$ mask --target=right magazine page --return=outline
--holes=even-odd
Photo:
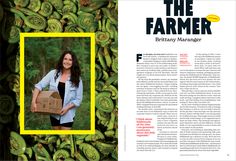
[[[119,160],[147,160],[180,160],[231,161],[235,161],[236,113],[235,107],[236,93],[236,65],[235,49],[236,43],[236,0],[119,0],[119,106]]]

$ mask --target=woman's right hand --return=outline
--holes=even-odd
[[[40,89],[35,88],[33,92],[33,94],[31,104],[31,111],[34,112],[35,112],[36,108],[36,100],[40,91],[38,90]]]
[[[35,112],[36,108],[36,106],[37,106],[35,102],[32,102],[31,105],[31,112]]]

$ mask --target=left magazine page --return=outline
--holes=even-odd
[[[0,0],[0,123],[0,160],[17,160],[60,161],[91,160],[95,161],[106,160],[118,160],[118,0],[8,0],[10,1]]]

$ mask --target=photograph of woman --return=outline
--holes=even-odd
[[[62,107],[60,115],[50,115],[50,119],[51,125],[53,130],[71,130],[74,121],[76,110],[81,104],[83,96],[83,85],[81,77],[81,71],[79,63],[75,54],[71,51],[64,51],[60,57],[55,69],[54,69],[47,73],[47,75],[42,78],[35,86],[33,93],[31,105],[31,109],[32,113],[36,107],[36,100],[39,93],[41,91],[48,86],[50,91],[58,91],[62,100]]]

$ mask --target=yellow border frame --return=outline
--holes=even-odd
[[[20,33],[20,134],[95,134],[95,33]],[[24,127],[24,76],[24,38],[26,37],[90,37],[90,44],[91,48],[90,50],[91,58],[90,63],[91,67],[90,84],[91,89],[90,94],[91,94],[90,99],[91,100],[90,107],[91,110],[90,115],[91,120],[90,123],[90,130],[25,130]]]

